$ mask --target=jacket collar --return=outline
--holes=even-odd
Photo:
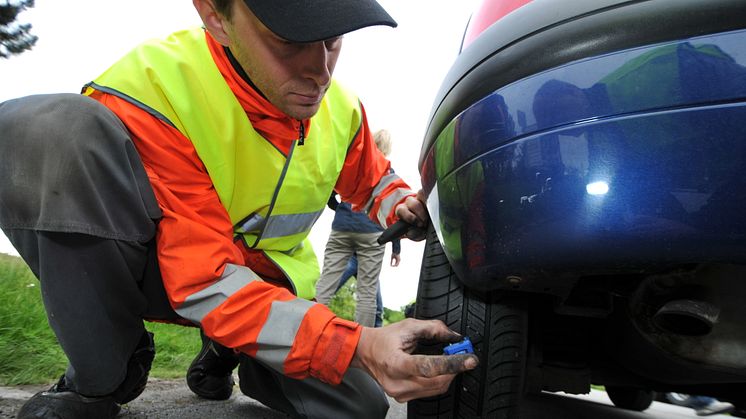
[[[218,68],[249,118],[254,129],[266,139],[286,151],[294,140],[299,139],[300,125],[301,121],[289,117],[268,101],[260,91],[255,86],[228,48],[221,45],[206,31],[206,36],[209,48]],[[310,125],[310,119],[303,121],[304,127],[304,132],[308,132]]]

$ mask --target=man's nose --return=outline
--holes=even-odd
[[[304,66],[306,77],[312,79],[320,86],[325,86],[329,84],[331,78],[331,74],[329,68],[329,63],[330,53],[326,45],[323,41],[308,43],[306,50]]]

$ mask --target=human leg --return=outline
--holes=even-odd
[[[316,301],[322,304],[328,304],[336,291],[339,278],[347,265],[347,263],[353,252],[353,248],[349,240],[350,233],[332,230],[328,239],[324,254],[324,261],[321,275],[316,285]]]
[[[378,283],[381,266],[385,250],[385,246],[377,243],[378,233],[355,233],[356,250],[358,261],[358,271],[356,292],[358,296],[356,310],[356,321],[362,325],[368,327],[374,327],[376,314],[376,295],[378,291]]]
[[[687,394],[681,393],[670,392],[665,394],[666,399],[671,403],[679,406],[690,407],[691,401],[690,403],[691,396]]]
[[[286,413],[293,417],[304,418],[384,418],[389,407],[387,399],[380,386],[367,374],[357,368],[350,368],[339,385],[333,387],[314,378],[298,380],[287,377],[246,355],[241,355],[239,370],[240,389],[244,394],[272,408]]]
[[[718,414],[723,414],[732,412],[736,408],[733,404],[726,402],[722,402],[714,399],[711,403],[705,406],[695,409],[696,416],[708,416]]]
[[[693,409],[698,416],[707,416],[722,413],[726,413],[734,410],[734,406],[732,404],[725,402],[721,402],[714,398],[707,396],[693,395],[689,395],[681,393],[666,393],[666,397],[671,403]]]
[[[349,259],[345,270],[340,277],[335,293],[339,291],[347,282],[351,277],[357,275],[357,257],[354,252]]]
[[[19,99],[0,104],[0,131],[4,132],[0,147],[3,163],[0,167],[0,226],[39,280],[50,325],[69,361],[68,369],[58,384],[50,391],[35,395],[19,413],[19,417],[34,417],[50,411],[62,417],[110,417],[119,408],[115,405],[136,398],[143,390],[154,354],[152,338],[145,330],[142,319],[153,304],[141,288],[148,270],[156,219],[160,214],[144,170],[124,127],[110,111],[91,99],[76,95],[46,95]]]
[[[114,393],[127,376],[129,359],[138,347],[153,347],[150,339],[143,340],[146,333],[142,319],[147,307],[147,299],[139,288],[139,258],[145,255],[141,246],[74,233],[38,232],[27,230],[6,230],[6,234],[39,279],[43,301],[50,325],[69,361],[66,373],[67,387],[76,392],[90,396],[100,396]]]
[[[381,291],[380,286],[380,280],[379,280],[377,293],[376,296],[376,307],[375,322],[374,327],[383,327],[383,308]]]
[[[708,416],[717,414],[730,412],[734,410],[734,405],[726,402],[721,402],[714,398],[707,396],[693,395],[689,397],[689,407],[695,410],[695,413],[699,416]]]
[[[31,96],[0,103],[0,160],[0,227],[7,228],[86,234],[97,237],[133,242],[146,243],[154,237],[156,226],[154,219],[160,218],[161,213],[141,161],[125,127],[111,111],[92,99],[80,95],[60,94]]]
[[[690,395],[687,400],[687,406],[696,409],[709,405],[717,400],[711,397],[705,396]]]

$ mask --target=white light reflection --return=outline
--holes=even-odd
[[[590,195],[598,196],[607,194],[609,191],[609,184],[604,181],[596,181],[598,182],[593,182],[586,185],[586,192]]]

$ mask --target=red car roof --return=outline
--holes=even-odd
[[[532,0],[484,0],[476,13],[472,17],[467,27],[462,46],[462,50],[465,48],[485,30],[502,17],[530,2]]]

